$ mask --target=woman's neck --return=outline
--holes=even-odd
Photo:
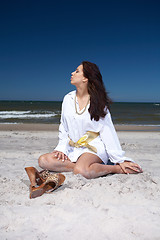
[[[89,96],[88,89],[87,87],[77,87],[76,94],[77,97],[79,98],[83,98],[87,96]]]

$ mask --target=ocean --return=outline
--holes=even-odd
[[[62,102],[54,101],[0,101],[0,123],[6,124],[15,123],[13,124],[22,123],[38,123],[53,124],[57,124],[60,122],[61,110],[61,106]],[[111,113],[114,124],[127,125],[150,125],[160,126],[160,103],[142,103],[116,102],[111,105]]]

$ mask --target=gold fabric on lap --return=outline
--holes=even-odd
[[[93,146],[92,146],[88,143],[90,142],[96,138],[98,135],[99,137],[99,132],[97,132],[87,131],[77,142],[73,142],[70,138],[69,144],[70,146],[78,148],[81,147],[85,147],[94,152],[97,153],[97,149]]]

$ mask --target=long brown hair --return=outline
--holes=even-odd
[[[89,112],[91,116],[91,120],[93,119],[96,121],[98,121],[100,117],[104,118],[107,113],[107,109],[110,109],[110,105],[112,102],[110,98],[109,98],[105,89],[104,82],[103,84],[102,76],[98,67],[96,64],[87,61],[83,61],[81,64],[83,65],[83,73],[84,77],[88,78],[88,92],[90,96],[90,103]]]

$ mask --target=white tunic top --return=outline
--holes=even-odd
[[[55,150],[60,151],[67,155],[72,162],[76,162],[80,155],[86,152],[96,154],[106,165],[109,160],[114,163],[121,163],[126,160],[133,161],[133,160],[129,158],[124,156],[125,152],[121,148],[115,129],[112,122],[110,113],[107,109],[107,113],[104,118],[100,118],[99,121],[91,120],[90,114],[88,111],[89,103],[84,113],[80,115],[76,113],[75,105],[75,101],[76,91],[72,91],[65,96],[62,104],[61,121],[59,128],[59,142]],[[69,136],[75,143],[88,131],[98,132],[101,134],[89,143],[89,144],[97,148],[97,154],[84,147],[76,148],[69,145]],[[78,101],[76,99],[77,109],[79,109]]]

